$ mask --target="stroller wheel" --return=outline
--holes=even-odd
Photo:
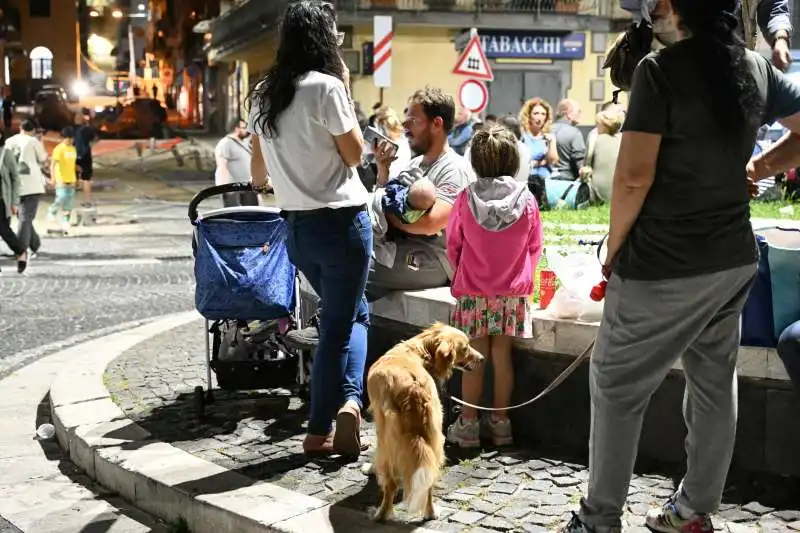
[[[204,388],[202,386],[198,386],[194,388],[193,402],[194,406],[195,414],[198,419],[202,419],[205,418],[205,409],[206,401]]]

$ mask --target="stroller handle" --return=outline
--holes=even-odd
[[[189,204],[188,211],[188,215],[190,222],[194,225],[198,217],[197,206],[203,201],[211,197],[221,195],[226,193],[241,192],[248,192],[253,190],[250,183],[241,182],[213,186],[202,190],[193,197]]]

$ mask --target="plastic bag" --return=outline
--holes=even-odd
[[[547,313],[557,318],[568,319],[577,319],[582,321],[595,322],[600,320],[602,316],[602,302],[594,302],[590,296],[593,287],[602,281],[602,272],[594,248],[586,251],[566,250],[562,248],[550,248],[544,251],[548,262],[548,268],[552,270],[561,283],[561,287],[557,291],[547,308]]]

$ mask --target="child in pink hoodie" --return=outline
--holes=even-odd
[[[470,152],[470,159],[478,179],[459,194],[452,209],[446,230],[448,256],[455,270],[450,291],[458,300],[450,321],[452,325],[464,331],[472,340],[472,345],[494,364],[494,407],[501,410],[509,406],[514,377],[511,356],[513,337],[528,338],[532,336],[532,310],[529,297],[533,292],[533,277],[542,249],[542,228],[538,206],[526,184],[513,179],[520,165],[516,137],[503,126],[494,126],[473,136]],[[480,445],[480,426],[477,410],[465,406],[459,419],[448,428],[447,440],[463,447],[476,447]],[[513,444],[511,426],[506,411],[493,411],[486,422],[494,446]],[[484,366],[462,375],[462,398],[467,402],[480,405],[484,380]]]

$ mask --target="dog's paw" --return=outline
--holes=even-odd
[[[434,504],[432,512],[423,514],[423,520],[427,521],[436,520],[441,516],[441,514],[440,509],[435,505]]]
[[[373,475],[375,472],[375,467],[374,463],[367,462],[361,465],[361,473],[364,475],[368,475],[366,476]]]
[[[385,522],[391,518],[392,512],[390,509],[388,512],[383,512],[383,510],[379,508],[373,513],[372,517],[373,521],[378,522]]]

